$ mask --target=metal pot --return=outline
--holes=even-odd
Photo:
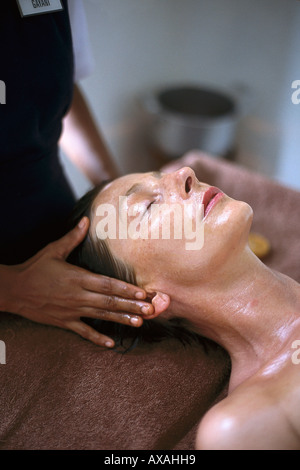
[[[239,105],[235,97],[213,89],[191,86],[181,86],[177,87],[167,88],[145,94],[142,100],[145,111],[151,116],[150,127],[150,138],[154,146],[168,158],[177,158],[188,151],[198,149],[212,154],[216,156],[224,156],[233,148],[239,116]]]

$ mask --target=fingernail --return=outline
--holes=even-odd
[[[139,318],[134,317],[130,319],[130,322],[135,325],[137,325],[139,322],[140,321]]]
[[[150,310],[150,306],[142,306],[141,311],[142,313],[147,314],[148,314]]]
[[[113,343],[109,341],[107,341],[106,343],[105,341],[105,346],[109,348],[113,347]]]
[[[144,294],[141,292],[136,292],[135,295],[136,298],[139,299],[143,299],[144,298]]]
[[[78,226],[80,229],[84,228],[85,224],[86,224],[86,220],[84,216],[79,223]]]

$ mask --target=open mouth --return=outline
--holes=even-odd
[[[217,203],[224,193],[219,189],[216,187],[210,187],[204,194],[202,199],[202,203],[204,207],[204,217],[208,216],[207,215],[211,210]]]

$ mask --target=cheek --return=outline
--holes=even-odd
[[[136,240],[131,246],[131,250],[127,252],[126,256],[134,268],[137,277],[137,281],[140,286],[144,286],[148,284],[152,285],[158,283],[158,281],[160,286],[164,281],[177,280],[182,274],[186,261],[184,253],[181,247],[182,244],[180,240],[165,240],[159,239],[157,240],[150,239],[146,240]]]
[[[142,286],[154,278],[158,277],[161,269],[162,261],[162,253],[160,245],[160,240],[142,239],[143,238],[134,240],[128,238],[124,240],[109,240],[109,246],[113,254],[127,264],[133,267],[136,275],[138,285]]]
[[[231,200],[224,205],[221,209],[206,220],[204,224],[204,241],[203,245],[199,250],[182,252],[178,251],[178,264],[181,268],[178,272],[178,278],[187,284],[196,281],[214,279],[220,269],[225,264],[233,260],[237,253],[243,250],[247,243],[252,220],[253,212],[250,206],[243,202]]]

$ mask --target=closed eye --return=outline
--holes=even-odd
[[[148,202],[147,201],[146,211],[145,209],[145,214],[151,210],[151,206],[154,204],[155,204],[159,201],[160,197],[158,194],[157,196],[152,199]]]
[[[147,209],[145,210],[149,210],[152,205],[153,204],[157,201],[153,200],[147,205]]]

